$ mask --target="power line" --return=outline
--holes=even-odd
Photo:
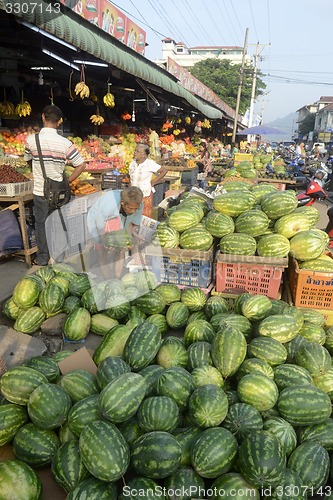
[[[258,43],[259,41],[259,39],[256,27],[256,25],[253,13],[252,7],[251,0],[247,0],[249,1],[249,5],[251,14],[252,20],[254,27],[255,33],[257,40]]]
[[[186,4],[188,8],[188,12],[189,12],[192,18],[197,25],[200,31],[198,32],[202,32],[203,25],[202,24],[202,23],[193,11],[193,9],[190,5],[188,1],[189,0],[185,0],[185,4]],[[210,39],[209,34],[207,38],[211,44],[214,45],[214,42]]]
[[[238,18],[237,13],[232,2],[232,0],[230,0],[230,2],[234,15],[235,18],[237,23],[241,33],[242,31],[243,33],[243,30],[241,26]]]
[[[216,5],[221,15],[221,18],[225,25],[228,31],[229,31],[230,38],[231,40],[233,36],[229,28],[229,24],[225,21],[224,14],[221,9],[219,0],[215,0]],[[237,40],[234,44],[236,46],[237,44]]]
[[[330,86],[333,85],[333,82],[320,82],[314,81],[302,80],[294,78],[290,78],[282,76],[275,75],[271,75],[271,73],[269,76],[274,79],[282,80],[286,82],[284,83],[291,83],[315,85],[326,85]]]
[[[143,24],[154,32],[154,34],[157,34],[163,37],[163,38],[167,38],[167,35],[164,34],[160,32],[148,24],[140,20],[134,15],[126,10],[121,6],[118,5],[114,2],[112,2],[113,5],[124,12],[124,13],[128,14],[131,18],[136,20]]]
[[[170,24],[167,18],[163,13],[162,8],[162,6],[158,4],[158,2],[154,3],[156,4],[154,5],[151,0],[148,0],[148,1],[150,5],[160,18],[162,18],[166,24],[170,32],[175,39],[179,38],[179,34],[176,34],[175,30],[174,32],[173,29],[172,24]],[[157,7],[158,5],[160,8],[160,10],[158,12]],[[156,9],[155,7],[156,5]]]
[[[199,43],[200,41],[200,40],[197,34],[198,32],[197,30],[193,30],[189,24],[185,20],[186,25],[192,33],[194,32],[196,37],[198,41]],[[176,11],[177,12],[179,13],[179,5],[176,4],[175,0],[172,0],[173,4],[175,5]],[[187,11],[187,8],[186,10],[187,14],[188,12],[192,15],[192,13],[191,11]],[[183,17],[182,19],[184,22],[185,17]],[[195,22],[195,18],[191,17],[194,19]],[[189,46],[189,44],[186,45]],[[183,6],[184,8],[184,5]]]

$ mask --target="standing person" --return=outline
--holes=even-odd
[[[301,144],[298,143],[296,146],[296,147],[295,151],[296,155],[300,156],[302,155],[302,151]]]
[[[84,170],[86,165],[83,159],[71,141],[63,137],[57,133],[57,129],[62,122],[62,112],[56,105],[47,105],[42,112],[42,117],[43,127],[40,131],[39,135],[42,155],[47,177],[57,181],[62,181],[66,162],[71,163],[75,168],[68,180],[71,182],[79,176]],[[40,164],[36,143],[35,134],[31,134],[26,138],[24,158],[26,162],[32,166],[33,179],[34,183],[33,190],[34,216],[35,216],[37,253],[35,264],[43,266],[47,265],[49,260],[49,253],[46,236],[45,225],[46,220],[51,211],[49,207],[48,200],[44,198],[44,179]]]
[[[159,137],[154,127],[152,126],[148,128],[148,129],[149,134],[148,141],[150,153],[150,157],[154,160],[158,158],[160,158],[161,154],[160,147],[160,142]]]
[[[266,146],[265,151],[267,154],[271,154],[272,153],[272,149],[270,143],[266,143]]]
[[[155,191],[154,185],[162,179],[166,175],[167,170],[153,160],[148,158],[149,154],[149,146],[142,143],[138,143],[135,150],[133,159],[129,166],[130,185],[140,188],[143,194],[143,215],[152,218],[152,196]],[[158,174],[154,177],[153,179],[153,174]]]
[[[143,206],[142,202],[143,194],[139,188],[135,187],[128,187],[122,190],[110,190],[101,195],[88,211],[87,218],[87,225],[89,233],[92,237],[95,243],[95,248],[98,261],[102,275],[105,279],[109,279],[113,274],[115,278],[120,278],[124,267],[125,249],[119,249],[107,250],[104,245],[104,238],[107,233],[123,229],[126,230],[131,237],[135,237],[141,222]]]
[[[204,140],[200,144],[199,149],[200,157],[198,162],[199,172],[199,186],[200,188],[204,188],[205,184],[205,178],[210,171],[212,170],[211,167],[211,157],[208,149],[207,144]],[[204,177],[203,179],[200,177]],[[204,174],[203,176],[201,175]]]

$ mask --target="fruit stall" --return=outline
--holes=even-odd
[[[166,219],[158,224],[145,252],[149,263],[133,271],[125,270],[121,278],[99,281],[84,272],[75,258],[33,270],[17,283],[12,294],[2,305],[3,322],[15,331],[30,336],[38,336],[45,323],[62,315],[59,333],[63,347],[56,353],[30,357],[12,366],[7,355],[0,383],[2,402],[0,406],[0,442],[4,450],[0,463],[0,477],[4,499],[16,492],[18,475],[21,498],[40,498],[43,486],[45,495],[52,482],[59,498],[125,498],[126,492],[136,498],[135,491],[165,491],[164,498],[176,498],[174,491],[191,488],[191,497],[208,496],[218,499],[237,490],[241,499],[247,493],[256,498],[279,497],[281,492],[306,490],[308,498],[318,498],[318,493],[332,484],[333,421],[332,416],[333,383],[331,370],[333,350],[333,259],[327,248],[327,234],[316,228],[319,212],[313,207],[298,208],[294,192],[280,191],[273,184],[230,183],[225,192],[210,198],[184,192],[180,204],[166,210]],[[90,344],[95,341],[89,364],[70,363],[73,356]]]

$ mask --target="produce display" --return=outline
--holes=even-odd
[[[81,368],[62,375],[57,363],[73,352],[64,350],[53,356],[36,356],[6,371],[0,381],[2,400],[0,407],[0,445],[11,443],[15,459],[0,462],[1,495],[8,499],[15,491],[20,476],[20,491],[15,498],[39,499],[42,486],[35,469],[50,466],[54,481],[66,491],[69,499],[90,498],[113,499],[136,498],[139,489],[144,497],[157,498],[159,490],[163,498],[222,498],[227,495],[242,499],[246,492],[255,498],[314,498],[333,483],[330,453],[333,448],[332,400],[333,396],[332,362],[333,346],[333,327],[326,328],[324,315],[315,310],[296,308],[281,300],[274,300],[262,295],[241,294],[231,303],[220,295],[208,296],[199,287],[180,289],[174,284],[158,284],[155,275],[148,270],[124,274],[121,280],[113,279],[97,284],[65,263],[43,267],[21,279],[3,307],[3,312],[16,328],[31,334],[37,332],[47,317],[66,311],[64,334],[69,340],[80,341],[92,331],[102,338],[93,356],[97,369],[96,376]],[[180,497],[174,492],[183,487]]]

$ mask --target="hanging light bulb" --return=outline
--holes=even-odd
[[[43,75],[42,71],[39,72],[38,84],[41,86],[44,84]]]
[[[133,109],[132,116],[132,122],[135,122],[135,112]]]

